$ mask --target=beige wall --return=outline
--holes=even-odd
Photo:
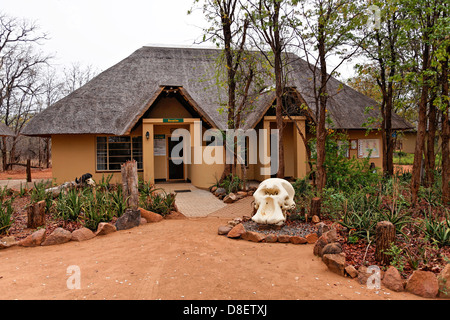
[[[367,134],[367,130],[351,130],[347,132],[349,140],[356,139],[375,139],[379,140],[379,144],[380,148],[379,153],[379,158],[371,158],[369,163],[373,162],[377,168],[378,168],[382,169],[383,155],[384,157],[382,150],[382,138],[381,133],[374,131]],[[357,149],[355,150],[350,150],[350,158],[354,157],[358,158],[358,151]]]

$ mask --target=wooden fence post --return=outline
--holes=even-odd
[[[123,188],[123,193],[124,199],[128,199],[127,203],[130,208],[134,210],[137,210],[139,206],[138,178],[137,169],[137,163],[135,160],[131,160],[126,162],[127,163],[122,164],[121,169]]]
[[[45,225],[45,209],[46,205],[45,200],[44,200],[39,201],[39,202],[31,204],[27,209],[27,228],[32,228],[32,229]]]
[[[391,256],[386,254],[385,252],[390,249],[391,245],[395,242],[395,226],[391,222],[387,221],[379,221],[376,226],[376,238],[375,257],[376,261],[381,263],[385,265],[389,265],[392,258]]]

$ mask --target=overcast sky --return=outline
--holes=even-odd
[[[45,42],[42,48],[46,53],[52,53],[55,57],[53,64],[63,67],[75,63],[92,66],[99,71],[103,71],[125,58],[144,45],[155,44],[170,46],[175,45],[184,46],[193,44],[202,38],[202,28],[206,23],[202,16],[201,10],[197,10],[191,15],[187,15],[187,11],[192,7],[193,0],[24,0],[0,0],[0,11],[14,17],[30,19],[40,25],[40,30],[47,33],[49,40]],[[349,63],[339,69],[344,79],[352,74],[353,70]]]
[[[202,18],[200,11],[188,16],[187,11],[191,8],[193,1],[188,0],[54,0],[0,0],[0,10],[10,16],[29,19],[34,21],[40,26],[40,30],[48,34],[49,40],[44,43],[43,50],[56,56],[55,64],[67,65],[76,62],[92,66],[102,71],[123,59],[144,45],[153,44],[176,45],[191,45],[202,36],[201,25],[205,23]]]

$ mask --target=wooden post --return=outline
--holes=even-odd
[[[121,169],[123,188],[123,193],[124,199],[128,199],[127,204],[132,210],[137,210],[139,206],[138,180],[137,167],[137,163],[135,160],[131,160],[126,162],[127,163],[122,164]]]
[[[315,215],[319,217],[320,219],[321,215],[321,198],[317,197],[315,197],[311,199],[311,208],[309,216],[312,217]]]
[[[26,171],[27,181],[28,182],[32,182],[31,173],[31,163],[30,159],[27,159]]]
[[[377,223],[376,228],[376,240],[375,257],[376,261],[381,263],[385,265],[389,265],[392,257],[384,253],[390,248],[392,244],[395,240],[395,226],[391,222],[387,221],[382,221]]]
[[[31,204],[28,208],[27,211],[27,228],[32,228],[32,229],[45,225],[45,209],[46,205],[45,200],[43,200],[36,203]]]

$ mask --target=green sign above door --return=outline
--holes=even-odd
[[[164,118],[163,121],[163,123],[183,123],[184,121],[184,119],[182,118]]]

